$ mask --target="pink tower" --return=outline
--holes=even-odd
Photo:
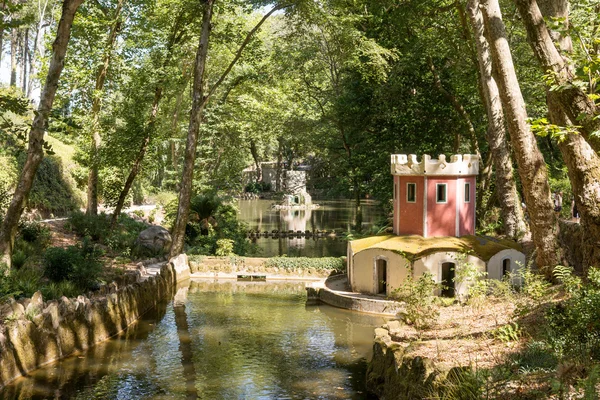
[[[394,211],[393,230],[396,235],[420,235],[424,237],[445,236],[456,236],[471,235],[475,234],[476,186],[476,179],[479,169],[479,156],[467,154],[451,156],[450,162],[446,161],[445,155],[440,155],[437,160],[433,159],[428,155],[423,155],[421,162],[417,161],[417,155],[391,155],[391,172],[394,177],[394,193],[393,197]]]

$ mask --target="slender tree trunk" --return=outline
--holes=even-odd
[[[29,49],[29,28],[26,28],[25,31],[22,46],[22,70],[21,74],[22,86],[22,90],[24,94],[27,93],[27,69]]]
[[[4,40],[3,42],[4,36],[5,26],[4,13],[2,13],[2,18],[0,21],[0,62],[2,61],[3,51],[3,46]],[[6,0],[3,0],[0,8],[3,12],[6,8]]]
[[[488,122],[487,137],[490,152],[496,172],[496,185],[504,226],[504,231],[507,236],[516,239],[522,236],[527,230],[514,176],[512,161],[505,128],[504,114],[497,84],[492,74],[492,60],[488,43],[484,35],[484,28],[483,17],[479,5],[479,0],[469,0],[467,6],[468,13],[475,38],[480,79],[484,103],[486,109]]]
[[[201,33],[195,61],[193,90],[192,97],[192,107],[191,111],[181,185],[180,189],[177,216],[172,231],[173,240],[170,252],[171,257],[175,256],[183,252],[184,247],[185,231],[189,216],[189,208],[191,199],[194,168],[196,151],[200,124],[203,117],[203,113],[205,105],[205,97],[204,92],[205,88],[204,75],[211,29],[211,23],[213,12],[214,0],[206,0],[203,13]]]
[[[11,58],[11,62],[10,66],[11,70],[10,79],[10,87],[16,87],[17,81],[17,56],[16,58],[17,52],[17,28],[12,28],[11,33],[11,39],[10,44],[11,48],[10,50]]]
[[[581,225],[585,233],[582,246],[584,269],[591,266],[600,265],[600,158],[581,134],[567,133],[563,139],[557,141],[557,145],[567,166],[576,205],[581,215]],[[547,101],[549,113],[549,118],[552,124],[565,127],[573,125],[561,103],[560,93],[547,89]],[[568,0],[546,0],[540,2],[539,6],[545,18],[562,18],[568,25]],[[550,35],[553,43],[558,43],[561,51],[568,54],[572,51],[572,41],[568,35],[562,35],[558,32],[547,30],[546,33]],[[529,39],[530,43],[544,39],[530,35]],[[570,74],[574,73],[566,60],[564,64]],[[528,32],[535,33],[539,30],[529,29]],[[542,53],[538,56],[542,56],[547,53]],[[532,2],[531,7],[535,7]],[[535,10],[531,12],[535,14]]]
[[[194,74],[194,81],[192,95],[192,106],[189,125],[179,199],[178,210],[172,231],[173,242],[170,252],[171,257],[180,254],[184,248],[185,230],[188,220],[192,189],[194,168],[199,129],[203,116],[203,111],[211,97],[228,75],[231,70],[240,58],[245,48],[249,43],[255,33],[272,14],[285,6],[275,6],[267,13],[263,17],[247,35],[230,63],[223,73],[205,96],[204,87],[204,70],[207,57],[213,7],[215,0],[206,0],[199,45],[197,50]]]
[[[116,7],[113,18],[114,22],[110,29],[105,49],[103,62],[98,71],[96,77],[95,89],[93,95],[91,114],[91,134],[90,164],[88,177],[87,194],[87,206],[86,213],[89,215],[97,215],[98,209],[98,176],[100,160],[99,157],[99,151],[101,143],[101,139],[99,121],[103,88],[111,61],[113,50],[120,27],[120,15],[124,0],[119,0]]]
[[[279,136],[278,141],[277,166],[276,173],[276,179],[275,190],[276,192],[280,192],[282,190],[281,186],[283,163],[283,138]]]
[[[56,38],[52,46],[52,55],[50,60],[45,84],[40,98],[40,102],[30,130],[27,156],[15,191],[0,230],[0,249],[1,261],[11,266],[11,257],[19,220],[24,208],[38,168],[44,156],[43,147],[45,129],[57,89],[59,80],[64,64],[64,60],[70,36],[71,28],[75,14],[83,0],[63,0],[62,13],[57,30]]]
[[[254,139],[250,139],[250,151],[254,161],[256,169],[256,181],[257,183],[261,181],[262,181],[262,172],[260,159],[257,148],[256,143]]]
[[[551,198],[546,165],[527,120],[526,106],[522,95],[514,67],[499,6],[498,0],[481,0],[484,22],[485,34],[489,44],[494,67],[493,72],[497,84],[517,162],[527,208],[530,216],[532,237],[536,250],[536,260],[538,268],[548,277],[552,277],[552,270],[558,263],[555,229],[555,220]]]
[[[33,49],[30,53],[29,64],[30,64],[29,75],[29,81],[27,87],[27,97],[31,98],[33,86],[33,81],[35,77],[37,58],[38,60],[38,54],[43,54],[42,45],[42,38],[43,36],[42,31],[44,27],[44,21],[48,4],[48,0],[44,0],[43,6],[40,0],[38,3],[39,19],[37,26],[33,45]]]
[[[572,84],[573,78],[573,73],[554,44],[537,3],[535,0],[515,0],[518,9],[526,29],[529,42],[544,71],[553,75],[556,85],[562,86],[559,90],[552,90],[551,93],[571,121],[576,121],[581,127],[580,132],[594,150],[600,153],[600,136],[593,133],[600,130],[600,118],[597,118],[599,111],[593,100],[589,98],[585,92]],[[560,2],[555,2],[560,7]]]

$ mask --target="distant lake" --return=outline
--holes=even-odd
[[[348,231],[352,229],[355,217],[354,200],[340,200],[314,201],[321,206],[313,210],[273,210],[272,205],[276,202],[272,200],[239,200],[240,219],[248,224],[250,229],[271,232],[272,230],[285,231],[291,230],[296,231],[339,230]],[[346,241],[340,239],[324,238],[269,238],[252,239],[258,246],[260,250],[259,256],[268,257],[283,255],[294,257],[326,257],[331,256],[336,257],[346,255]],[[378,202],[370,200],[362,200],[363,218],[363,229],[368,229],[383,218],[384,214]]]

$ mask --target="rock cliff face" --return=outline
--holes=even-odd
[[[181,255],[163,266],[158,275],[120,287],[114,283],[106,286],[91,297],[79,296],[74,300],[63,297],[59,300],[44,302],[39,292],[24,302],[11,302],[12,312],[0,327],[0,388],[21,376],[44,365],[83,351],[120,333],[144,314],[158,305],[172,298],[177,283],[190,275],[186,255]]]

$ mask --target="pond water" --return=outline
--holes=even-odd
[[[174,302],[165,305],[140,321],[123,335],[99,345],[87,352],[33,372],[29,377],[20,379],[0,392],[0,399],[197,399],[369,399],[364,389],[366,362],[372,350],[374,328],[385,323],[384,318],[355,313],[326,306],[305,307],[304,283],[269,283],[192,281],[190,286],[179,290]]]
[[[270,232],[274,230],[283,231],[302,231],[333,230],[350,231],[354,223],[356,212],[353,201],[349,200],[321,201],[314,201],[321,206],[313,210],[276,210],[271,207],[275,202],[271,200],[239,200],[240,219],[248,224],[250,229]],[[332,256],[337,257],[346,255],[346,241],[338,238],[281,238],[263,237],[252,239],[259,249],[258,256],[265,257],[284,255],[295,257],[323,257]],[[367,229],[384,217],[383,211],[377,202],[369,200],[362,200],[363,218],[362,229]]]

